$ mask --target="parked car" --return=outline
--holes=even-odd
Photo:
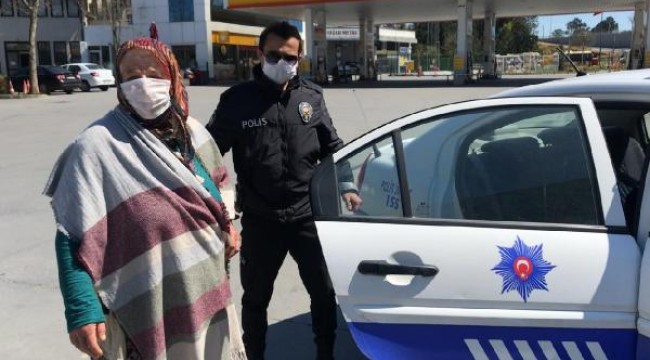
[[[648,173],[650,138],[650,69],[612,74],[591,75],[514,89],[489,98],[446,105],[409,115],[379,127],[346,145],[319,165],[311,184],[312,209],[323,250],[341,309],[359,349],[371,359],[650,359],[650,253],[644,252],[650,229],[650,177]],[[351,170],[363,202],[359,211],[349,212],[341,201],[338,174]]]
[[[87,92],[94,88],[99,88],[103,91],[107,91],[110,86],[115,86],[115,78],[111,70],[103,68],[102,66],[92,63],[73,63],[61,66],[71,72],[80,76],[82,82],[81,86],[81,90]]]
[[[49,94],[54,91],[63,91],[67,94],[71,94],[73,91],[81,86],[80,77],[60,67],[54,66],[43,66],[37,66],[37,73],[40,93]],[[24,83],[30,79],[29,68],[21,68],[16,74],[11,77],[12,84],[15,91],[22,92],[24,91],[23,87]]]

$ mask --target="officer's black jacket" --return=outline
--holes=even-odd
[[[337,134],[325,105],[322,89],[311,82],[297,76],[292,79],[284,92],[263,74],[259,65],[254,68],[255,80],[233,86],[221,95],[220,101],[207,126],[223,154],[232,149],[237,181],[238,200],[243,213],[252,213],[285,222],[298,220],[311,216],[309,196],[309,183],[318,161],[342,147],[343,143]],[[311,116],[301,116],[300,109],[307,110],[312,109]]]

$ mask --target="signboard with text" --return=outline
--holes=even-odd
[[[356,41],[360,40],[360,31],[359,27],[327,27],[327,40],[335,40]]]

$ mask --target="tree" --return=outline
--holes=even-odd
[[[582,31],[588,31],[588,27],[586,23],[581,20],[581,19],[576,17],[571,21],[566,24],[567,29],[570,35],[572,35],[577,32]]]
[[[607,18],[599,22],[591,31],[594,32],[617,32],[619,28],[619,24],[615,21],[613,17],[609,16]]]
[[[85,42],[85,30],[88,25],[88,16],[89,4],[89,0],[76,0],[79,9],[81,28],[81,40]]]
[[[22,11],[28,15],[30,20],[29,23],[29,66],[31,94],[40,94],[37,72],[38,59],[37,56],[37,43],[36,39],[38,22],[38,15],[39,9],[42,5],[41,1],[48,1],[46,0],[19,0],[18,4],[19,8],[19,11]]]
[[[531,16],[532,17],[514,18],[501,18],[497,20],[496,52],[500,54],[529,52],[535,50],[537,46],[538,38],[534,33],[537,26],[537,17]]]
[[[565,34],[565,32],[561,29],[558,28],[553,31],[551,35],[552,38],[562,38]]]
[[[87,23],[96,24],[105,24],[110,25],[112,37],[112,46],[111,51],[113,60],[115,60],[121,42],[121,38],[120,34],[122,25],[126,23],[130,23],[131,9],[131,0],[109,0],[99,1],[77,0],[80,4],[80,8],[83,8],[81,15],[83,17],[82,22],[86,21]]]

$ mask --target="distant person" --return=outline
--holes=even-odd
[[[239,250],[239,235],[232,223],[225,205],[228,176],[217,146],[201,124],[188,116],[188,102],[179,65],[168,47],[156,39],[139,38],[122,43],[118,53],[117,94],[119,105],[83,131],[63,153],[54,168],[45,192],[51,199],[57,225],[55,248],[70,340],[78,349],[94,358],[139,360],[158,359],[182,360],[191,359],[245,359],[243,344],[237,337],[238,329],[231,302],[231,290],[224,263]]]
[[[302,40],[298,29],[286,22],[279,22],[266,27],[260,35],[259,48],[263,63],[254,68],[255,80],[234,86],[224,93],[207,127],[219,146],[222,154],[232,150],[237,179],[238,201],[243,212],[242,225],[241,279],[244,291],[242,302],[242,322],[245,347],[249,359],[264,359],[267,328],[267,308],[272,297],[274,281],[288,252],[297,262],[301,279],[311,298],[312,329],[314,333],[318,359],[333,359],[336,323],[336,300],[311,212],[309,196],[309,183],[318,161],[342,147],[344,142],[338,137],[326,107],[321,88],[296,74],[302,54]],[[342,195],[349,209],[357,210],[362,202],[350,182],[348,186]]]

